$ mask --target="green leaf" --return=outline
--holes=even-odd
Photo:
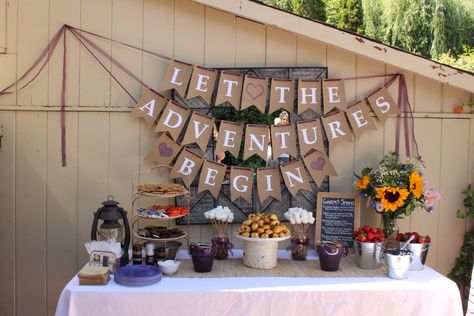
[[[466,217],[465,213],[458,209],[456,213],[456,217],[460,219],[464,219]]]

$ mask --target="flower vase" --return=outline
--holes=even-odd
[[[232,248],[232,244],[228,236],[225,232],[215,232],[212,239],[212,243],[215,248],[216,248],[216,252],[215,259],[219,260],[223,260],[228,258],[228,255],[231,248]]]
[[[306,233],[298,233],[294,235],[294,236],[291,240],[291,246],[290,244],[291,251],[291,255],[293,260],[306,260],[310,238],[307,237]]]
[[[386,212],[382,214],[382,230],[384,234],[387,241],[386,243],[386,247],[395,248],[397,243],[396,243],[395,239],[399,231],[397,223],[397,218],[390,213]]]

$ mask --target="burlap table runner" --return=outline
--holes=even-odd
[[[332,272],[321,271],[320,267],[319,260],[314,260],[298,261],[286,259],[278,259],[278,263],[276,267],[271,269],[256,269],[245,266],[242,259],[214,260],[212,271],[208,273],[198,273],[194,271],[192,260],[188,259],[181,260],[181,264],[177,273],[171,277],[176,278],[211,278],[246,277],[329,277],[344,278],[375,277],[383,277],[387,275],[385,266],[375,270],[366,270],[358,268],[355,263],[355,255],[342,258],[338,271]]]

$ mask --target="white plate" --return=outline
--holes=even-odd
[[[188,233],[184,232],[185,233],[181,236],[173,238],[152,238],[139,236],[137,233],[134,233],[135,237],[136,237],[143,240],[152,241],[172,241],[181,239],[186,237]]]
[[[171,220],[183,217],[189,214],[189,212],[178,216],[170,217],[154,217],[143,215],[141,215],[136,212],[135,215],[142,218],[152,219],[165,220]]]

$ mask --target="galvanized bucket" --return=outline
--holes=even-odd
[[[389,278],[396,279],[407,279],[409,271],[410,271],[411,255],[396,255],[385,253],[385,264],[387,268],[387,273]]]
[[[410,243],[407,247],[407,249],[411,251],[413,253],[412,258],[410,269],[414,271],[421,270],[425,267],[424,266],[430,245],[429,243],[422,244],[418,243]]]
[[[356,258],[356,263],[359,268],[363,269],[367,269],[371,270],[379,268],[381,263],[382,245],[384,244],[381,242],[377,243],[361,242],[354,239],[354,246]]]

